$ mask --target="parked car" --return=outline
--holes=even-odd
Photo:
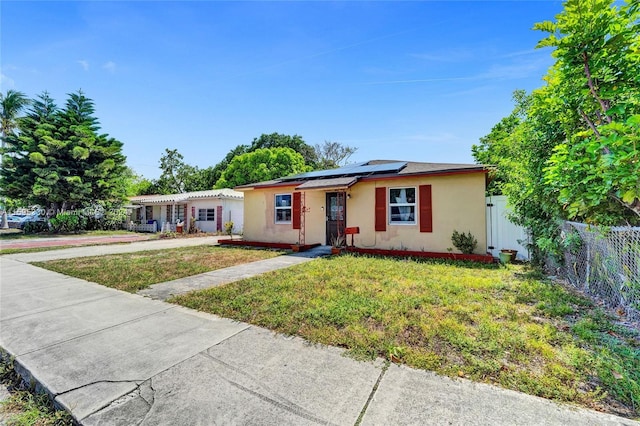
[[[25,225],[30,222],[45,222],[46,218],[40,211],[36,211],[30,214],[13,214],[7,216],[7,221],[10,228],[24,229]]]
[[[9,228],[18,228],[21,222],[27,215],[25,214],[9,214],[11,215],[7,215],[7,221]]]

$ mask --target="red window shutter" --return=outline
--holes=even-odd
[[[293,229],[301,229],[301,192],[293,192],[292,213],[292,225]]]
[[[223,206],[217,206],[216,213],[216,225],[217,231],[222,231],[222,229],[223,223],[222,225],[223,217]]]
[[[386,196],[386,187],[379,187],[375,189],[375,231],[386,231],[387,217],[386,213],[387,209]]]
[[[419,201],[420,223],[420,232],[433,232],[432,213],[432,185],[420,185],[419,188]]]

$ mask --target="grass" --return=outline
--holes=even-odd
[[[9,399],[0,402],[0,412],[9,415],[5,422],[9,426],[69,426],[74,425],[73,419],[69,413],[65,411],[59,411],[55,409],[48,396],[44,394],[37,394],[32,389],[27,388],[13,368],[13,363],[4,359],[0,363],[0,384],[7,387],[10,393]]]
[[[163,250],[147,251],[132,253],[58,260],[43,262],[33,262],[36,266],[97,283],[110,287],[134,293],[153,284],[185,277],[236,265],[274,257],[282,253],[277,251],[235,248],[224,248],[207,245]]]
[[[492,384],[554,400],[569,402],[633,418],[640,416],[640,339],[629,331],[617,326],[603,311],[585,299],[519,266],[503,267],[430,261],[403,260],[348,255],[323,259],[223,286],[175,297],[169,301],[192,308],[266,327],[281,333],[300,336],[310,341],[347,348],[350,354],[358,358],[382,357],[417,368]]]

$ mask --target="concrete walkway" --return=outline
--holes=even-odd
[[[122,292],[31,266],[15,256],[0,256],[0,346],[15,358],[24,376],[37,382],[82,423],[88,425],[193,425],[238,424],[293,425],[320,424],[353,425],[360,419],[362,425],[414,424],[569,425],[636,425],[640,424],[626,419],[562,405],[527,395],[465,380],[453,380],[430,373],[395,365],[387,366],[383,361],[359,362],[344,356],[341,349],[309,344],[301,339],[282,336],[258,327],[190,310],[164,302]]]
[[[320,246],[304,252],[281,256],[216,270],[193,276],[178,279],[167,282],[155,284],[146,289],[139,291],[138,294],[160,300],[166,300],[173,296],[187,293],[191,291],[213,287],[248,278],[257,275],[307,262],[321,256],[330,255],[330,247],[326,246]]]

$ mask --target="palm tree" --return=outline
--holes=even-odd
[[[8,90],[4,96],[1,92],[0,95],[0,132],[1,146],[4,151],[5,143],[5,139],[8,135],[13,134],[15,129],[17,128],[17,120],[20,113],[31,101],[21,92],[12,90]],[[1,218],[0,227],[4,229],[8,228],[6,217],[6,213],[4,205],[4,197],[0,201]],[[0,167],[2,166],[3,151],[0,155]]]
[[[17,126],[17,118],[20,113],[31,101],[21,92],[12,90],[8,90],[4,95],[0,92],[0,131],[2,138],[2,145],[4,148],[4,140],[7,135],[12,134]]]

